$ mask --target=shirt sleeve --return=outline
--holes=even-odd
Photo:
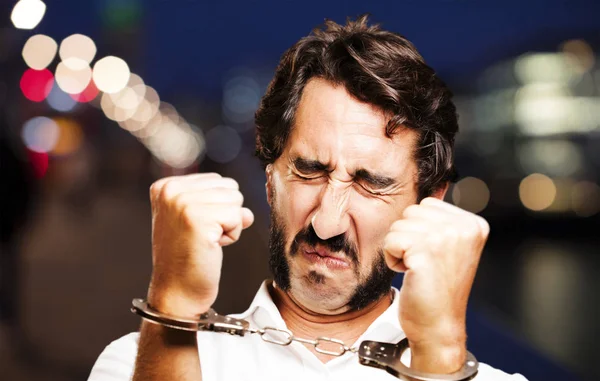
[[[96,361],[91,371],[88,381],[128,381],[132,379],[138,347],[139,333],[130,333],[109,344],[100,355]]]

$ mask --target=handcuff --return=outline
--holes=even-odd
[[[312,340],[294,338],[291,332],[271,327],[260,329],[251,328],[248,321],[218,314],[211,308],[196,319],[182,318],[162,313],[154,309],[144,299],[133,299],[131,311],[150,322],[178,330],[193,331],[207,331],[242,336],[249,334],[260,334],[264,341],[285,346],[297,341],[314,345],[317,352],[335,356],[340,356],[347,352],[357,353],[361,365],[382,369],[399,379],[416,381],[467,381],[472,379],[477,375],[479,364],[473,354],[467,351],[467,358],[461,369],[453,373],[447,374],[437,374],[422,372],[409,368],[401,362],[401,356],[409,346],[407,337],[395,344],[368,340],[361,342],[358,348],[348,348],[339,340],[327,338],[319,338]],[[272,331],[287,333],[288,337],[283,340],[275,341],[266,338],[265,333]],[[319,342],[337,343],[342,350],[335,352],[319,349]]]

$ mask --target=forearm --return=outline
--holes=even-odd
[[[197,342],[197,333],[173,329],[143,321],[140,331],[139,347],[134,372],[133,381],[146,381],[161,380],[166,381],[201,380],[201,373]]]

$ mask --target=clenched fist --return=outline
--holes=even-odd
[[[185,317],[194,317],[208,310],[217,297],[223,257],[222,247],[236,242],[239,238],[242,230],[250,226],[254,218],[250,210],[242,207],[243,197],[235,180],[212,173],[163,178],[151,185],[153,269],[148,298],[150,305],[162,312]]]
[[[421,370],[427,370],[429,364],[437,370],[447,363],[449,372],[460,368],[466,354],[466,307],[480,257],[489,232],[489,226],[483,218],[468,212],[435,198],[426,198],[420,204],[407,207],[403,214],[403,218],[393,223],[385,239],[384,250],[387,264],[393,270],[405,273],[403,285],[400,291],[400,323],[410,343],[414,362],[416,355],[422,354],[424,359],[428,358]]]

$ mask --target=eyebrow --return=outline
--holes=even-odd
[[[308,173],[317,172],[325,172],[329,170],[329,167],[325,164],[317,160],[306,159],[301,157],[297,157],[292,160],[293,165],[296,169],[302,172]]]
[[[390,186],[396,183],[395,179],[391,177],[376,174],[372,173],[365,169],[359,169],[355,172],[354,177],[362,180],[368,183],[374,187],[378,189],[382,189]]]

